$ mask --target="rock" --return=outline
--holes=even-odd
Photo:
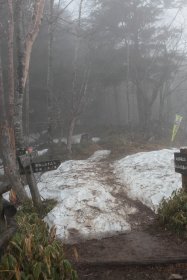
[[[183,279],[183,276],[179,274],[171,274],[169,278],[169,280],[179,280]]]
[[[88,133],[83,134],[81,136],[80,143],[84,143],[82,144],[87,143],[88,143],[90,138]]]
[[[14,215],[18,212],[17,211],[16,207],[9,202],[7,200],[3,199],[3,207],[4,213],[7,217],[11,217],[16,216]]]

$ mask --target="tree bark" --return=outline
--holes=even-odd
[[[23,131],[23,115],[24,95],[29,71],[30,59],[33,45],[35,41],[39,31],[40,26],[44,8],[45,0],[35,0],[34,5],[34,9],[32,18],[32,22],[30,24],[28,32],[26,36],[24,36],[23,31],[22,11],[23,5],[23,0],[18,0],[17,5],[17,58],[18,56],[17,65],[17,81],[18,79],[17,87],[16,98],[15,111],[15,128],[16,144],[17,148],[25,148],[25,141]],[[38,206],[42,202],[37,188],[37,184],[33,174],[27,176],[27,178],[31,194],[33,199],[33,203]]]
[[[1,45],[0,48],[0,125],[1,145],[2,149],[3,161],[5,173],[8,177],[13,190],[17,193],[18,199],[23,202],[27,197],[26,193],[21,182],[16,162],[15,145],[15,140],[13,130],[13,116],[14,110],[13,112],[14,98],[14,74],[13,51],[13,36],[14,24],[12,16],[13,8],[13,4],[12,0],[8,0],[8,7],[9,15],[10,19],[8,29],[8,60],[9,64],[8,73],[9,86],[8,91],[8,115],[7,113],[4,93],[3,76],[2,72],[1,51]]]
[[[30,106],[30,84],[29,77],[28,75],[27,84],[26,82],[25,98],[25,137],[26,145],[28,148],[29,144],[30,124],[30,112],[29,114]]]
[[[126,85],[126,89],[127,105],[127,123],[130,130],[130,101],[129,90],[129,86],[130,70],[130,55],[129,42],[127,42],[127,72]]]
[[[9,13],[8,28],[8,77],[8,92],[9,90],[8,99],[8,103],[9,107],[8,110],[10,126],[13,128],[14,109],[14,100],[15,102],[14,93],[14,27],[13,8],[13,2],[12,0],[8,0],[8,9]]]
[[[17,26],[15,27],[17,28],[16,33],[16,40],[17,46],[16,44],[17,52],[17,82],[16,86],[15,107],[15,113],[14,126],[15,132],[16,144],[17,148],[25,148],[24,138],[23,129],[23,103],[24,99],[23,98],[24,94],[23,79],[23,54],[24,50],[23,35],[23,22],[22,18],[23,14],[23,0],[19,0],[17,1],[16,10],[16,22]]]
[[[49,146],[51,146],[53,139],[53,100],[52,83],[53,77],[52,79],[53,55],[53,40],[54,36],[53,31],[53,22],[54,4],[54,0],[50,0],[50,12],[48,26],[48,59],[47,78],[47,91],[48,97],[47,95],[48,105],[47,111],[48,113],[48,140]]]
[[[118,91],[116,85],[114,85],[113,88],[114,97],[115,105],[115,122],[116,126],[119,126],[120,124],[120,117],[119,113],[120,115],[119,100]]]
[[[77,118],[75,117],[73,117],[70,122],[68,130],[67,144],[67,148],[68,156],[71,156],[72,152],[72,138],[74,130],[74,129],[76,122]]]
[[[72,94],[70,119],[69,123],[67,141],[67,148],[68,156],[70,157],[72,153],[72,138],[77,119],[80,114],[83,102],[87,89],[88,80],[87,77],[87,73],[84,74],[86,74],[84,78],[81,86],[79,90],[78,87],[77,83],[78,65],[78,57],[80,46],[81,39],[80,35],[81,23],[82,10],[83,2],[85,0],[80,0],[79,7],[78,21],[75,32],[76,32],[76,41],[75,46],[74,61],[73,65],[74,69],[73,75],[72,90]]]
[[[24,95],[25,87],[28,75],[29,70],[30,60],[32,49],[34,43],[38,34],[42,18],[45,0],[35,0],[34,5],[34,10],[33,14],[32,21],[29,27],[29,30],[25,38],[23,49],[22,46],[22,37],[21,33],[22,17],[21,10],[23,0],[19,0],[17,9],[18,15],[17,14],[18,20],[18,30],[19,34],[17,39],[18,43],[17,49],[18,53],[18,68],[17,75],[18,83],[16,96],[15,117],[15,127],[16,143],[19,148],[24,148],[23,125],[23,113]]]

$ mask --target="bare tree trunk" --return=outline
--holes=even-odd
[[[13,128],[14,104],[14,61],[13,56],[14,49],[13,42],[14,31],[13,8],[13,1],[9,0],[8,3],[9,20],[8,25],[8,65],[9,63],[8,74],[9,85],[8,92],[8,113],[7,115],[4,95],[4,91],[2,71],[1,54],[0,55],[0,103],[1,109],[0,107],[1,115],[1,141],[2,151],[4,163],[5,172],[9,179],[12,186],[12,189],[16,192],[18,197],[20,201],[24,201],[27,197],[25,190],[23,188],[19,174],[18,169],[16,162],[15,141],[14,133]]]
[[[130,72],[130,58],[129,45],[129,41],[127,44],[127,75],[126,86],[127,102],[127,122],[129,129],[130,127],[130,105],[129,90],[129,78],[130,74],[129,76]]]
[[[68,156],[71,156],[72,152],[72,138],[76,122],[77,118],[75,117],[73,117],[70,122],[68,130],[67,145]]]
[[[139,87],[140,86],[136,86],[136,92],[137,104],[138,108],[139,122],[140,131],[143,132],[145,128],[145,110],[146,110],[144,102],[144,97],[142,91]]]
[[[19,0],[17,1],[16,10],[16,14],[15,14],[17,26],[15,27],[17,28],[16,33],[16,40],[17,46],[16,44],[17,50],[17,83],[16,87],[15,106],[15,113],[14,126],[15,130],[16,144],[17,148],[23,148],[25,147],[23,131],[23,103],[24,99],[23,98],[24,94],[23,81],[22,82],[23,74],[23,64],[22,66],[23,60],[23,48],[24,50],[23,43],[23,23],[22,18],[23,14],[23,0]]]
[[[74,75],[72,85],[72,97],[71,106],[70,121],[68,129],[67,144],[67,151],[69,156],[71,156],[72,152],[72,138],[74,130],[78,117],[81,113],[83,105],[87,91],[89,75],[90,73],[90,69],[87,71],[85,71],[82,83],[79,89],[77,84],[78,64],[78,56],[80,47],[81,39],[80,35],[81,31],[81,26],[82,8],[84,0],[80,0],[79,6],[79,10],[78,21],[76,28],[76,41],[75,45],[74,64]]]
[[[37,36],[39,31],[39,27],[41,23],[45,1],[46,0],[35,0],[34,5],[32,21],[30,24],[28,32],[26,36],[24,36],[23,31],[23,23],[22,18],[23,14],[23,0],[18,0],[16,8],[17,24],[17,58],[18,56],[17,63],[17,90],[16,94],[15,115],[15,128],[16,144],[17,148],[25,148],[25,141],[23,131],[23,114],[24,96],[29,70],[30,60],[32,48]],[[34,204],[37,205],[42,202],[37,188],[37,184],[35,178],[29,174],[27,177],[30,189]]]
[[[54,38],[53,29],[53,20],[54,4],[54,0],[50,0],[50,13],[48,25],[48,60],[47,79],[47,85],[48,97],[47,95],[48,102],[48,106],[47,110],[48,114],[48,141],[49,147],[51,146],[53,139],[53,124],[54,126],[53,119],[53,101],[52,82],[52,76],[53,58],[53,36]]]
[[[24,41],[24,46],[22,47],[23,42],[22,41],[21,29],[22,21],[22,16],[21,12],[22,8],[22,0],[18,0],[17,5],[18,31],[20,31],[18,37],[18,47],[17,45],[18,51],[18,71],[17,76],[18,82],[16,98],[15,115],[15,127],[16,143],[19,148],[24,147],[23,126],[23,116],[24,92],[29,70],[30,60],[33,45],[35,41],[39,31],[40,26],[44,8],[45,0],[35,0],[34,5],[34,10],[31,25],[30,23],[29,30]]]
[[[19,173],[18,167],[15,160],[15,156],[12,145],[11,144],[12,140],[10,134],[11,134],[7,120],[2,123],[1,134],[1,144],[3,152],[3,161],[5,172],[9,180],[13,190],[15,191],[19,200],[19,201],[23,202],[28,198],[26,193],[23,187],[23,185],[20,178]]]
[[[130,129],[130,105],[129,90],[129,81],[127,80],[126,92],[127,100],[127,124]]]
[[[1,52],[0,54],[0,123],[1,127],[0,131],[1,139],[1,143],[5,173],[8,177],[13,190],[17,193],[18,199],[23,202],[27,197],[26,193],[21,182],[18,170],[16,163],[15,152],[15,144],[12,131],[13,131],[7,119],[4,94],[3,78],[2,73]]]
[[[113,90],[114,94],[115,106],[115,118],[116,126],[119,126],[120,124],[120,118],[119,113],[120,115],[119,102],[118,91],[116,85],[114,85]]]
[[[30,108],[30,90],[29,77],[28,77],[26,85],[25,96],[25,133],[26,145],[29,146],[29,142],[30,126],[30,120],[29,116],[30,116],[29,112]]]
[[[13,51],[14,45],[14,27],[13,8],[13,2],[12,0],[8,0],[8,9],[9,13],[8,28],[8,71],[9,79],[8,86],[9,94],[8,103],[9,107],[8,109],[9,119],[11,127],[13,127],[14,108],[14,99],[15,101],[14,94],[14,55]]]

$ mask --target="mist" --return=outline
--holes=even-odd
[[[0,257],[2,261],[0,265],[0,279],[13,279],[14,273],[19,280],[22,276],[31,279],[77,279],[76,269],[80,274],[81,279],[100,280],[129,279],[185,279],[186,273],[174,266],[186,258],[187,198],[187,151],[186,147],[187,128],[187,6],[184,0],[19,0],[0,0]],[[165,269],[161,269],[163,263],[169,266]],[[67,262],[64,251],[71,263]],[[156,263],[158,268],[152,269]]]

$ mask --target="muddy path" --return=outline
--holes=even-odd
[[[157,226],[155,213],[139,201],[135,201],[129,198],[124,185],[120,184],[113,171],[112,165],[113,161],[110,159],[106,159],[97,163],[97,167],[94,172],[97,172],[97,178],[110,187],[111,193],[116,199],[118,201],[119,207],[133,207],[137,209],[136,213],[129,215],[128,220],[131,226],[131,232],[99,240],[91,240],[70,246],[66,246],[65,249],[67,256],[74,262],[75,262],[81,277],[80,279],[168,279],[168,274],[173,270],[171,269],[165,274],[162,272],[165,278],[154,278],[153,275],[149,278],[149,272],[147,272],[148,278],[142,276],[139,278],[133,278],[132,274],[136,273],[136,268],[133,268],[133,273],[129,272],[130,278],[126,277],[128,268],[125,264],[131,264],[151,262],[169,262],[176,259],[187,260],[187,242],[179,239],[166,232],[163,231]],[[110,268],[112,264],[119,269]],[[143,272],[149,270],[149,268],[143,268]],[[85,266],[89,265],[86,269]],[[120,269],[118,266],[120,263]]]
[[[109,159],[106,159],[98,163],[98,167],[97,174],[98,172],[98,177],[102,182],[111,187],[112,191],[111,193],[116,199],[118,203],[119,207],[131,207],[137,209],[136,213],[134,213],[128,216],[128,221],[131,225],[131,229],[134,230],[136,229],[140,231],[141,228],[145,225],[151,224],[152,222],[156,217],[155,213],[146,206],[141,202],[137,200],[132,200],[132,199],[128,197],[128,190],[125,185],[121,184],[114,171],[113,164],[113,160]]]

